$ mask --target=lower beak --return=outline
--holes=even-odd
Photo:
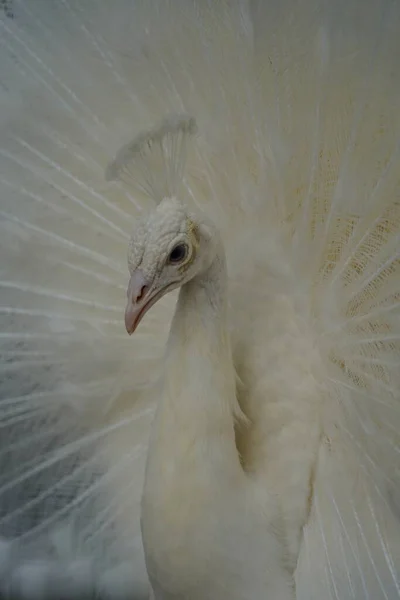
[[[126,330],[129,335],[133,334],[137,327],[139,323],[139,317],[138,312],[132,304],[128,302],[125,311],[125,324]]]

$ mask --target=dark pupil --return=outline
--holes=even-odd
[[[179,262],[184,259],[186,252],[186,247],[183,245],[177,245],[171,252],[169,258],[170,262]]]

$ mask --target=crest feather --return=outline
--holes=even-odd
[[[182,115],[166,117],[158,127],[139,134],[135,139],[124,146],[118,151],[113,161],[107,166],[105,174],[107,181],[120,180],[130,186],[132,185],[140,191],[159,203],[166,197],[177,196],[178,190],[183,178],[184,169],[186,164],[188,139],[197,132],[197,124],[193,117]]]

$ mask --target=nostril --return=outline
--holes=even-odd
[[[142,300],[144,298],[148,291],[149,287],[145,285],[143,285],[138,293],[136,297],[136,302],[138,302]]]
[[[127,297],[129,303],[136,304],[142,301],[149,292],[151,287],[151,282],[148,280],[140,269],[136,269],[131,275],[127,291]]]

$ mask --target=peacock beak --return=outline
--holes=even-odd
[[[180,282],[175,280],[161,288],[154,285],[154,282],[145,277],[142,271],[139,269],[132,274],[128,287],[127,294],[127,303],[125,311],[125,326],[129,335],[133,334],[142,319],[149,309],[161,298],[167,293],[176,288]]]
[[[149,308],[150,301],[149,292],[151,288],[151,283],[146,278],[142,270],[138,269],[132,274],[129,283],[127,293],[127,303],[125,311],[125,326],[128,333],[130,335],[135,331],[140,321]]]

